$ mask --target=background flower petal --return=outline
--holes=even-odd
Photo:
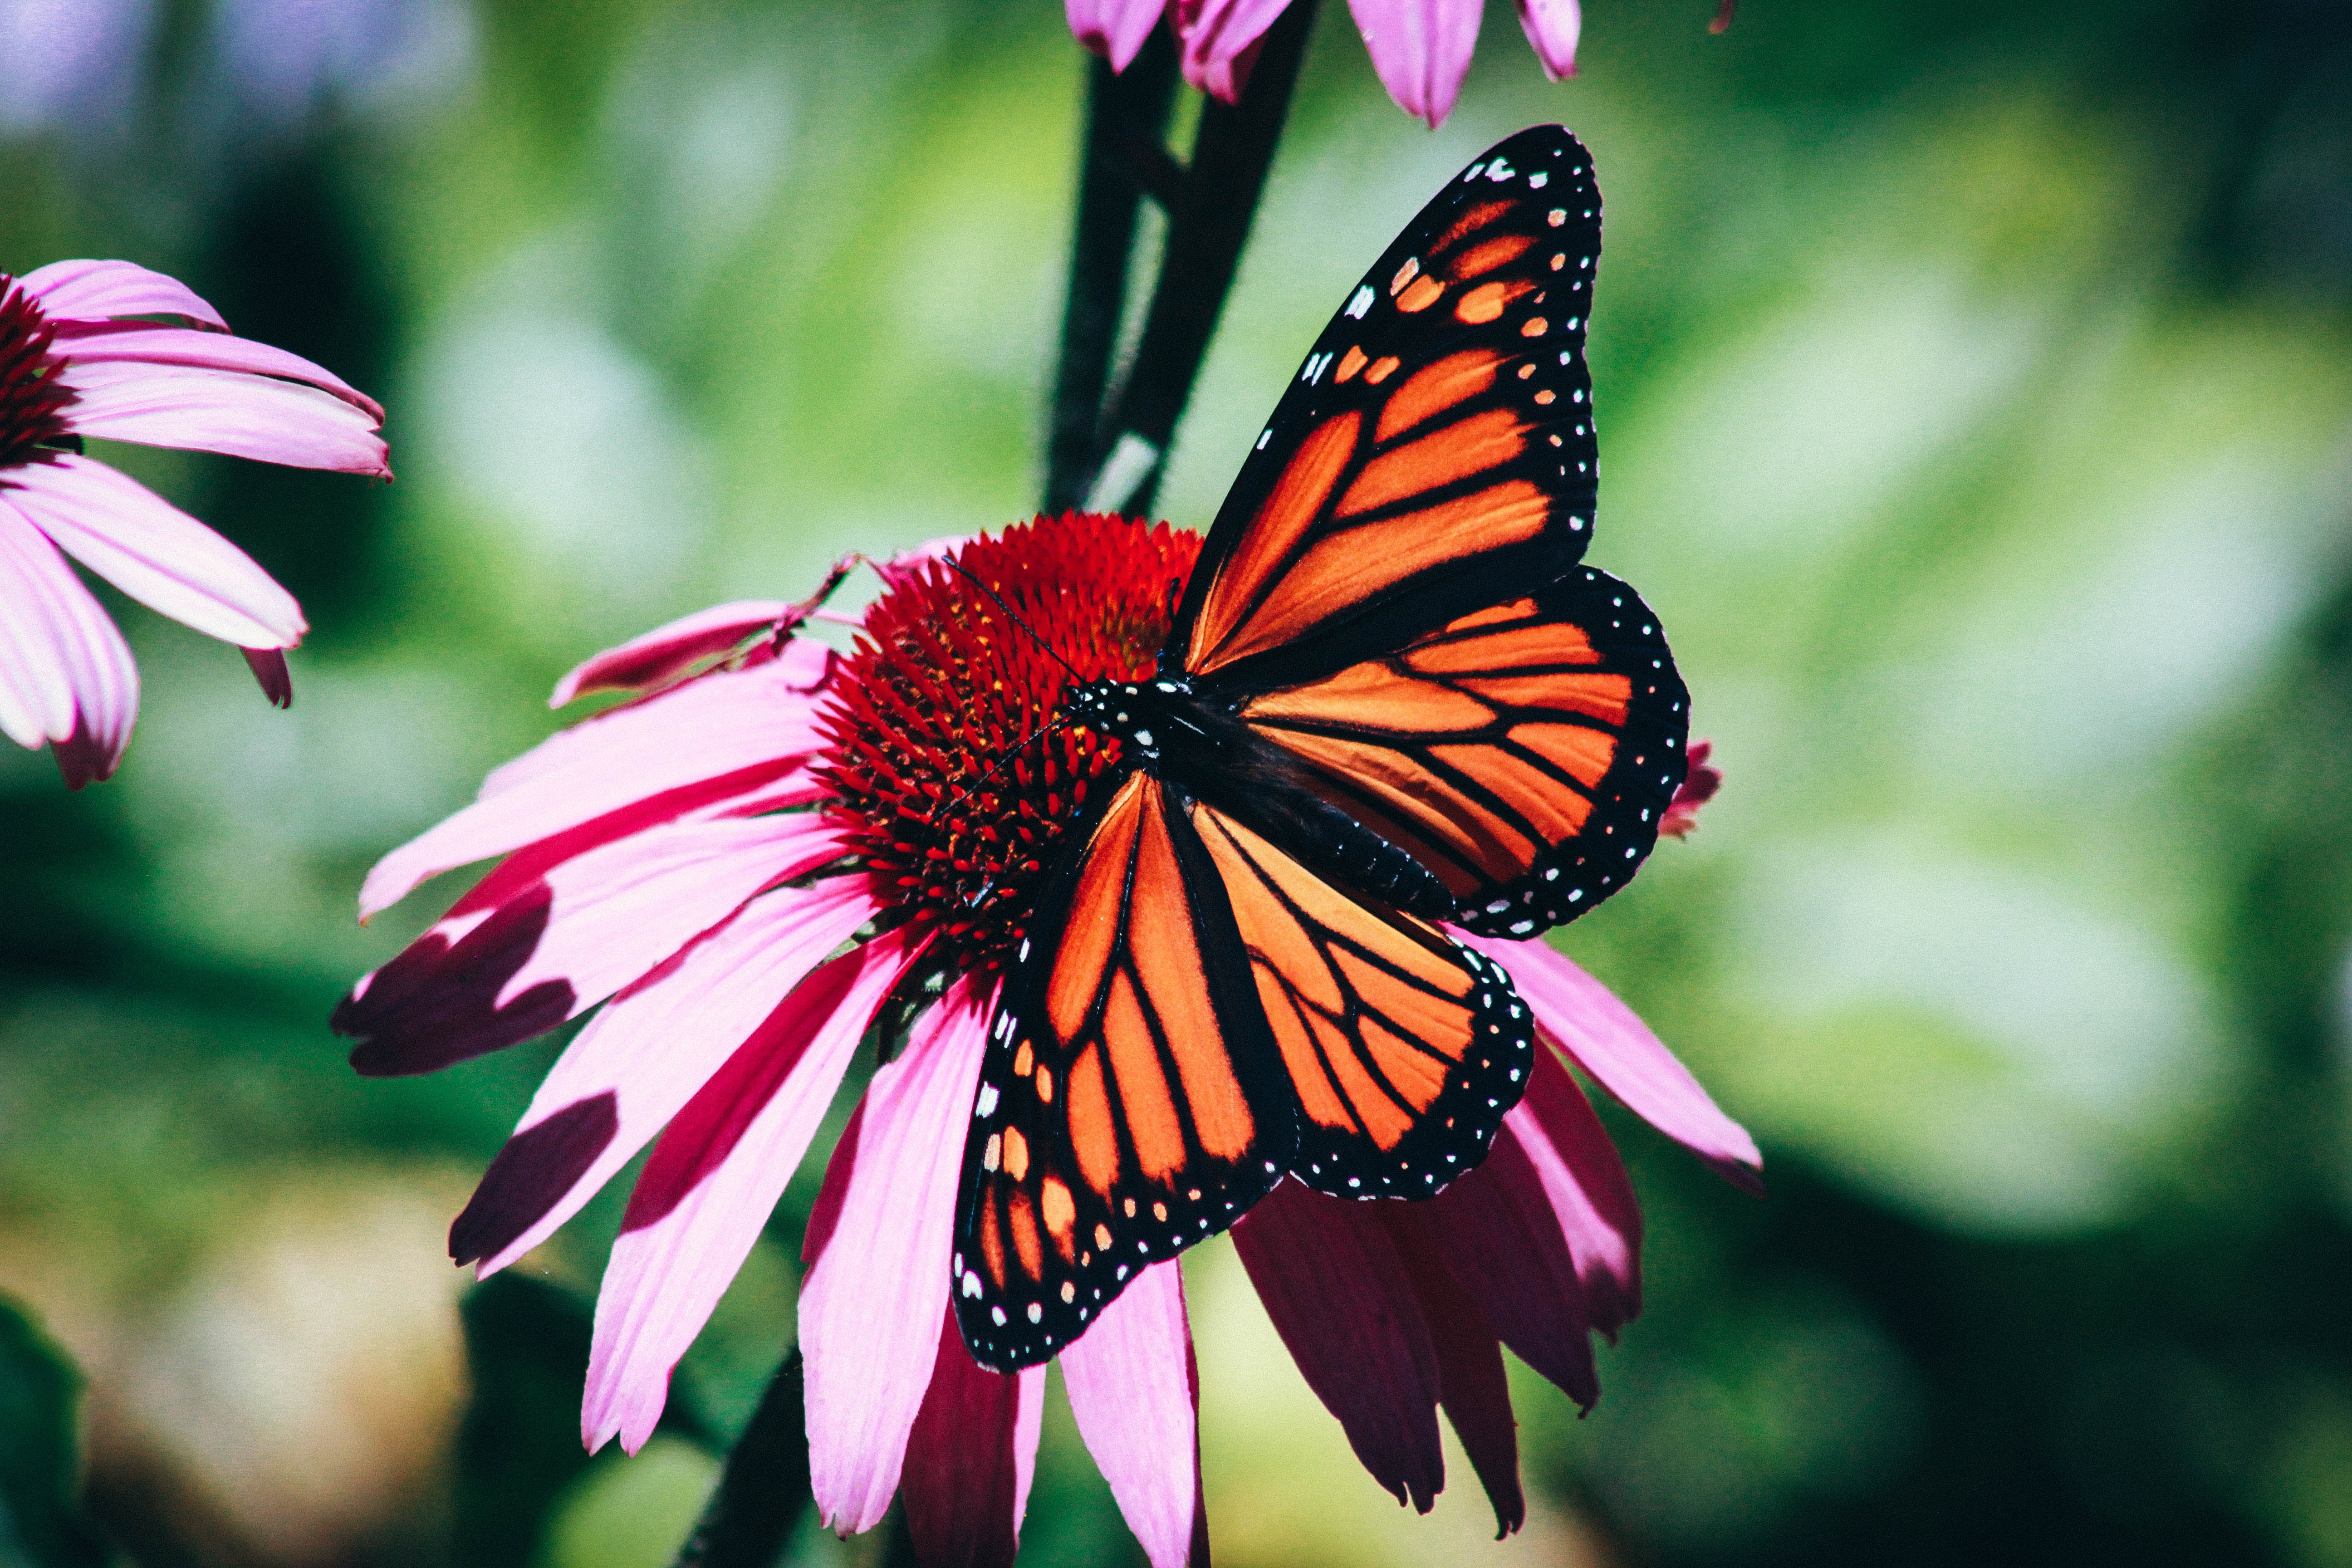
[[[1192,1369],[1190,1336],[1178,1261],[1172,1258],[1147,1267],[1059,1358],[1076,1425],[1153,1568],[1181,1568],[1191,1559],[1201,1531],[1196,1391]]]
[[[273,647],[255,647],[240,646],[240,651],[266,698],[271,705],[282,710],[291,706],[293,693],[290,675],[284,649]]]
[[[1636,1114],[1700,1155],[1734,1184],[1759,1194],[1761,1157],[1750,1134],[1719,1110],[1692,1075],[1620,999],[1541,939],[1521,942],[1479,937],[1456,929],[1450,933],[1503,963],[1542,1026],[1580,1067]]]
[[[310,385],[228,371],[156,363],[68,363],[57,377],[77,395],[64,413],[74,434],[163,447],[204,450],[284,465],[391,478],[376,418],[332,394]]]
[[[1181,66],[1184,78],[1192,86],[1231,104],[1238,99],[1262,36],[1284,10],[1290,0],[1180,0],[1176,9],[1176,23],[1182,47]]]
[[[1328,1197],[1286,1178],[1233,1228],[1236,1249],[1271,1320],[1310,1387],[1339,1421],[1358,1458],[1385,1489],[1425,1514],[1444,1484],[1444,1461],[1435,1412],[1440,1388],[1437,1358],[1414,1291],[1386,1227],[1369,1204]]]
[[[12,505],[8,492],[0,492],[0,730],[30,750],[48,743],[68,783],[72,788],[111,775],[135,721],[140,689],[136,668],[119,631],[52,542]]]
[[[214,531],[117,470],[86,457],[58,452],[0,471],[0,487],[21,511],[68,553],[131,596],[200,632],[245,647],[283,647],[297,643],[308,627],[296,600],[247,555]]]
[[[277,377],[305,384],[330,393],[365,414],[380,426],[383,416],[383,405],[323,368],[288,351],[221,332],[159,326],[139,321],[66,321],[57,323],[52,353],[72,364],[140,363],[180,365]]]
[[[793,609],[782,601],[739,601],[715,606],[681,618],[584,660],[560,679],[550,698],[549,707],[560,709],[581,695],[607,690],[635,691],[656,685],[688,669],[700,659],[726,652],[764,626],[772,626]]]
[[[921,939],[900,927],[825,963],[801,984],[677,1114],[659,1142],[632,1195],[599,1293],[583,1413],[583,1437],[592,1452],[616,1435],[632,1454],[650,1436],[666,1400],[670,1373],[742,1263],[797,1166],[873,1014],[920,950]]]
[[[1517,0],[1522,27],[1549,79],[1558,81],[1575,74],[1575,51],[1580,32],[1580,10],[1577,0]]]
[[[820,1246],[802,1290],[797,1323],[804,1360],[812,1490],[824,1522],[845,1535],[873,1528],[887,1513],[937,1355],[941,1352],[940,1322],[949,1308],[950,1237],[963,1149],[992,1007],[966,978],[919,1017],[904,1051],[877,1069],[865,1095],[854,1140],[845,1134],[826,1182],[844,1181],[827,1231],[843,1244],[828,1247],[814,1224],[810,1239]],[[968,1363],[950,1316],[946,1334]]]
[[[844,853],[839,832],[815,814],[793,813],[669,824],[616,840],[543,869],[527,863],[513,876],[502,866],[454,910],[339,1004],[330,1022],[336,1032],[362,1041],[351,1054],[353,1067],[366,1076],[425,1073],[520,1042],[586,1010],[646,974],[762,889],[814,870]],[[496,903],[481,899],[495,885]]]
[[[933,1363],[925,1368],[928,1384],[906,1443],[900,1496],[917,1561],[929,1568],[1011,1568],[1017,1552],[1041,1427],[1046,1369],[1041,1364],[1010,1375],[985,1370],[971,1360],[949,1307],[942,1300]]]
[[[1349,5],[1382,83],[1398,104],[1435,129],[1450,112],[1473,56],[1483,8],[1479,0],[1349,0]]]
[[[874,912],[874,900],[861,878],[836,878],[805,889],[782,889],[751,903],[728,924],[690,946],[674,962],[615,999],[575,1038],[553,1068],[450,1232],[450,1254],[460,1263],[480,1259],[479,1274],[487,1278],[541,1243],[597,1192],[749,1041],[792,1024],[800,1015],[784,1005],[796,985]]]
[[[19,281],[52,319],[99,320],[120,316],[172,315],[194,321],[226,332],[228,325],[214,308],[173,279],[125,261],[99,259],[57,261],[24,276]]]
[[[391,906],[429,876],[593,825],[608,837],[698,811],[722,811],[731,800],[757,799],[771,807],[816,796],[815,787],[793,784],[819,742],[812,695],[798,686],[806,663],[788,657],[747,670],[714,672],[650,700],[598,715],[562,731],[488,777],[474,803],[385,857],[368,875],[359,900],[362,919]]]
[[[1123,71],[1139,52],[1166,7],[1164,0],[1066,0],[1066,13],[1069,26],[1079,43],[1093,52],[1108,59],[1115,71]]]

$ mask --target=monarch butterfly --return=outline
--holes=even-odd
[[[1440,927],[1523,938],[1576,917],[1632,878],[1684,773],[1688,702],[1654,616],[1625,584],[1578,563],[1592,531],[1598,458],[1583,350],[1601,226],[1591,157],[1563,127],[1522,131],[1471,163],[1407,226],[1332,317],[1244,464],[1184,588],[1153,679],[1072,685],[1061,718],[1119,739],[1125,771],[1049,875],[993,1017],[961,1170],[952,1258],[957,1320],[974,1359],[1003,1372],[1041,1362],[1078,1335],[1140,1268],[1226,1228],[1286,1175],[1339,1197],[1427,1197],[1479,1163],[1528,1081],[1535,1026],[1503,971]]]

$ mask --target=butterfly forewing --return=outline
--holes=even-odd
[[[1547,588],[1461,617],[1391,653],[1351,666],[1325,679],[1260,694],[1243,705],[1241,717],[1311,765],[1324,797],[1436,873],[1459,902],[1454,921],[1484,934],[1525,937],[1575,918],[1625,884],[1654,845],[1661,817],[1685,773],[1688,699],[1651,609],[1621,580],[1580,565]]]
[[[1258,994],[1299,1109],[1299,1148],[1291,1169],[1307,1184],[1339,1196],[1423,1198],[1433,1195],[1483,1160],[1501,1120],[1523,1095],[1533,1047],[1533,1020],[1501,968],[1422,922],[1334,889],[1241,823],[1204,806],[1194,813],[1199,832],[1226,890]]]
[[[1601,204],[1588,153],[1571,134],[1558,126],[1532,128],[1501,143],[1447,186],[1401,235],[1330,321],[1282,399],[1219,513],[1187,591],[1164,663],[1233,690],[1303,680],[1396,646],[1410,636],[1567,572],[1582,553],[1593,523],[1597,458],[1583,348],[1600,239]]]
[[[1077,1336],[1141,1268],[1225,1228],[1276,1182],[1294,1156],[1296,1117],[1255,997],[1224,894],[1179,802],[1157,778],[1137,773],[1112,797],[1082,850],[1048,894],[992,1027],[964,1161],[954,1247],[954,1300],[965,1342],[981,1363],[1002,1370],[1039,1363]]]

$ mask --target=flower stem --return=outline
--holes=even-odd
[[[675,1560],[676,1568],[772,1568],[811,1499],[810,1474],[803,1416],[803,1381],[801,1353],[796,1347],[787,1354],[746,1428],[728,1456],[718,1484],[694,1530]]]
[[[1101,66],[1087,129],[1087,154],[1049,464],[1047,504],[1139,513],[1150,508],[1175,427],[1185,408],[1236,270],[1296,84],[1315,9],[1313,0],[1295,0],[1265,33],[1246,86],[1234,106],[1210,100],[1203,110],[1190,163],[1171,194],[1166,170],[1153,158],[1157,139],[1138,153],[1134,120],[1107,112]],[[1160,197],[1171,211],[1169,231],[1134,363],[1106,418],[1087,405],[1101,398],[1123,299],[1137,199],[1146,193]],[[1126,184],[1123,230],[1108,215],[1091,230],[1085,211],[1092,181],[1116,177]],[[1076,344],[1069,328],[1082,319],[1094,335]],[[1172,69],[1173,47],[1163,30],[1150,47],[1166,48]],[[1122,255],[1115,267],[1104,262],[1115,243]],[[1079,458],[1081,433],[1090,437]]]

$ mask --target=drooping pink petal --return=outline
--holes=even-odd
[[[283,649],[240,647],[240,651],[267,699],[272,706],[283,710],[290,707],[294,694],[287,658]]]
[[[65,321],[57,323],[52,354],[71,363],[135,363],[171,364],[275,377],[303,383],[331,394],[363,413],[380,426],[384,415],[381,405],[320,365],[283,350],[217,331],[157,326],[140,321]]]
[[[0,491],[0,731],[29,750],[48,744],[69,788],[111,776],[136,718],[140,681],[129,650],[111,621],[51,542],[16,509],[5,491]]]
[[[1369,1205],[1386,1225],[1416,1297],[1432,1342],[1439,1374],[1439,1400],[1496,1513],[1499,1539],[1512,1534],[1524,1523],[1527,1505],[1519,1479],[1516,1425],[1500,1344],[1473,1297],[1451,1268],[1441,1237],[1441,1219],[1426,1204],[1381,1200]]]
[[[1441,1384],[1435,1353],[1414,1292],[1386,1228],[1369,1205],[1318,1194],[1287,1178],[1234,1226],[1235,1247],[1265,1310],[1308,1384],[1341,1424],[1353,1451],[1381,1487],[1425,1514],[1444,1484],[1444,1464],[1435,1412]]]
[[[478,1275],[486,1278],[536,1247],[573,1215],[702,1089],[743,1043],[783,1024],[785,1000],[822,961],[875,912],[874,890],[863,878],[840,877],[756,899],[724,926],[688,946],[676,960],[614,999],[565,1049],[451,1230],[451,1253],[458,1263],[479,1260]]]
[[[1760,1194],[1760,1154],[1748,1132],[1722,1112],[1691,1074],[1620,999],[1540,939],[1520,942],[1481,937],[1454,929],[1451,933],[1503,963],[1545,1031],[1591,1076],[1629,1109],[1705,1159],[1736,1185]]]
[[[1281,14],[1290,0],[1178,0],[1174,18],[1181,45],[1181,68],[1188,84],[1229,104],[1237,101],[1265,32]]]
[[[85,457],[58,452],[0,471],[0,491],[64,550],[136,600],[198,631],[244,647],[279,648],[298,643],[307,627],[297,601],[247,554],[224,538],[118,470]]]
[[[1041,1432],[1045,1368],[1041,1365],[1006,1375],[976,1365],[962,1343],[951,1310],[942,1300],[939,1321],[933,1324],[934,1355],[922,1370],[927,1384],[906,1440],[900,1495],[917,1561],[928,1568],[1013,1568]]]
[[[1639,1260],[1643,1221],[1633,1184],[1591,1105],[1565,1068],[1549,1050],[1537,1052],[1527,1094],[1505,1119],[1542,1186],[1545,1201],[1571,1253],[1591,1326],[1613,1340],[1621,1326],[1639,1313],[1641,1302]]]
[[[1517,0],[1522,27],[1549,79],[1556,82],[1574,75],[1576,49],[1580,31],[1580,11],[1577,0]]]
[[[1435,129],[1450,112],[1474,53],[1483,8],[1480,0],[1349,0],[1381,79],[1398,105]]]
[[[58,381],[77,395],[63,415],[74,434],[156,446],[211,451],[283,465],[392,478],[375,417],[332,394],[307,384],[226,371],[156,363],[71,363],[58,373]]]
[[[769,798],[793,778],[822,742],[814,722],[815,699],[796,684],[808,661],[789,656],[754,668],[709,674],[651,700],[600,714],[559,733],[488,776],[475,803],[383,858],[367,877],[359,902],[362,920],[396,901],[430,875],[509,851],[608,817],[614,832],[630,831],[758,789],[772,808],[789,799]]]
[[[175,279],[121,260],[58,260],[21,278],[26,291],[38,300],[45,314],[55,320],[90,321],[126,316],[167,315],[180,317],[226,333],[227,324],[215,310]]]
[[[1497,1335],[1528,1364],[1588,1408],[1599,1395],[1598,1377],[1590,1336],[1591,1326],[1577,1258],[1548,1189],[1508,1119],[1485,1162],[1428,1203],[1437,1238],[1450,1268]]]
[[[1172,1258],[1147,1267],[1059,1358],[1076,1423],[1124,1516],[1154,1568],[1181,1568],[1193,1558],[1196,1539],[1205,1541],[1200,1501],[1196,1392],[1192,1377],[1190,1334],[1178,1262]]]
[[[854,1146],[835,1155],[825,1186],[846,1178],[822,1237],[812,1223],[812,1241],[840,1240],[816,1255],[801,1294],[798,1321],[805,1373],[811,1485],[821,1520],[844,1536],[871,1529],[887,1512],[931,1373],[949,1300],[950,1236],[966,1128],[970,1121],[992,1005],[962,980],[919,1019],[905,1051],[877,1070],[863,1100]]]
[[[1082,46],[1108,60],[1115,71],[1124,71],[1139,50],[1165,9],[1165,0],[1066,0],[1066,16],[1073,34]]]
[[[670,824],[605,844],[550,868],[487,911],[470,900],[364,981],[330,1019],[335,1031],[363,1042],[352,1052],[352,1066],[366,1077],[425,1073],[529,1038],[587,1009],[640,978],[761,889],[805,874],[843,855],[845,847],[839,831],[817,814],[793,813]]]
[[[718,605],[681,618],[589,658],[566,674],[555,686],[548,705],[557,710],[584,694],[610,690],[635,691],[656,685],[688,670],[699,660],[729,651],[758,631],[771,627],[793,608],[782,601],[740,601]]]
[[[632,1454],[651,1436],[666,1399],[670,1373],[747,1256],[796,1168],[874,1013],[921,950],[923,933],[900,926],[828,963],[799,985],[670,1121],[633,1193],[599,1293],[583,1414],[583,1437],[592,1452],[616,1435]]]

